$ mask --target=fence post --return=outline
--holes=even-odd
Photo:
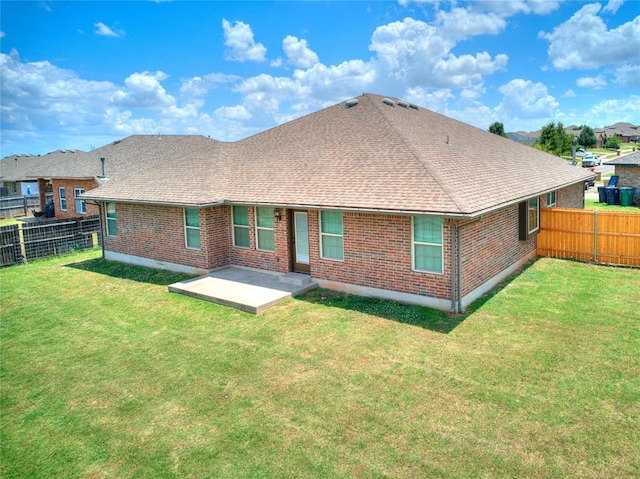
[[[595,210],[594,213],[594,262],[598,262],[598,252],[597,248],[598,238],[598,210]]]
[[[25,195],[23,197],[23,201],[24,215],[25,217],[28,213],[28,204],[27,195]]]

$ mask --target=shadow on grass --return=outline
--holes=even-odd
[[[181,281],[195,277],[196,276],[188,274],[148,268],[99,258],[66,265],[66,267],[102,274],[116,278],[125,279],[138,282],[166,286]]]
[[[317,289],[295,298],[301,301],[358,312],[391,320],[400,323],[414,326],[444,334],[450,333],[470,316],[481,308],[535,262],[533,260],[516,273],[497,285],[490,291],[469,305],[464,314],[455,314],[431,308],[388,300],[361,296],[321,289]]]

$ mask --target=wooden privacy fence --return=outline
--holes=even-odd
[[[5,197],[0,198],[0,218],[8,218],[28,215],[31,209],[40,209],[40,202],[39,195],[28,195]],[[48,192],[45,196],[47,201],[53,199],[53,194]]]
[[[0,227],[0,266],[11,265],[22,261],[63,254],[75,250],[90,249],[100,244],[100,222],[98,214],[86,217],[60,220],[45,220]]]
[[[537,255],[592,262],[640,267],[640,214],[635,213],[613,212],[573,209],[543,208],[540,213],[540,231],[537,237]]]

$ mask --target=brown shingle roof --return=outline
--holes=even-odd
[[[353,108],[338,104],[234,143],[217,143],[153,170],[148,170],[90,192],[86,196],[99,200],[202,205],[226,202],[413,212],[428,212],[456,215],[470,215],[568,185],[584,181],[593,175],[556,157],[424,109],[385,104],[381,96],[366,93]]]
[[[604,162],[605,165],[609,165],[632,166],[640,166],[640,150],[630,154],[615,158],[611,160]]]
[[[96,178],[102,175],[102,164],[99,158],[105,158],[105,169],[106,177],[110,180],[119,180],[138,171],[153,167],[165,161],[171,160],[214,143],[210,138],[198,135],[133,135],[98,148],[88,152],[77,151],[73,153],[68,152],[61,156],[56,152],[45,155],[47,161],[39,164],[28,172],[31,177],[38,178]]]

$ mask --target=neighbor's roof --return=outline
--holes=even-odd
[[[62,155],[61,151],[56,151],[52,157],[36,155],[22,154],[13,155],[0,159],[0,179],[4,181],[16,182],[17,181],[33,181],[34,179],[29,176],[28,172],[38,165],[52,158]]]
[[[382,96],[367,94],[357,98],[357,105],[338,104],[234,143],[219,142],[173,161],[88,192],[83,195],[89,199],[167,204],[205,205],[223,202],[298,206],[313,208],[350,208],[375,211],[427,212],[454,215],[471,215],[583,181],[594,175],[559,158],[430,111],[403,103],[386,104]]]
[[[615,158],[611,160],[605,162],[602,164],[608,165],[631,166],[640,166],[640,150],[630,154]]]
[[[153,167],[161,163],[187,154],[214,143],[212,139],[198,135],[133,135],[98,148],[88,152],[77,151],[71,154],[68,149],[64,157],[56,157],[54,161],[44,162],[29,170],[28,174],[35,178],[69,178],[80,179],[97,178],[102,175],[102,167],[101,158],[105,158],[105,175],[108,180],[119,180],[138,171]],[[59,152],[55,152],[42,157],[47,158]]]

